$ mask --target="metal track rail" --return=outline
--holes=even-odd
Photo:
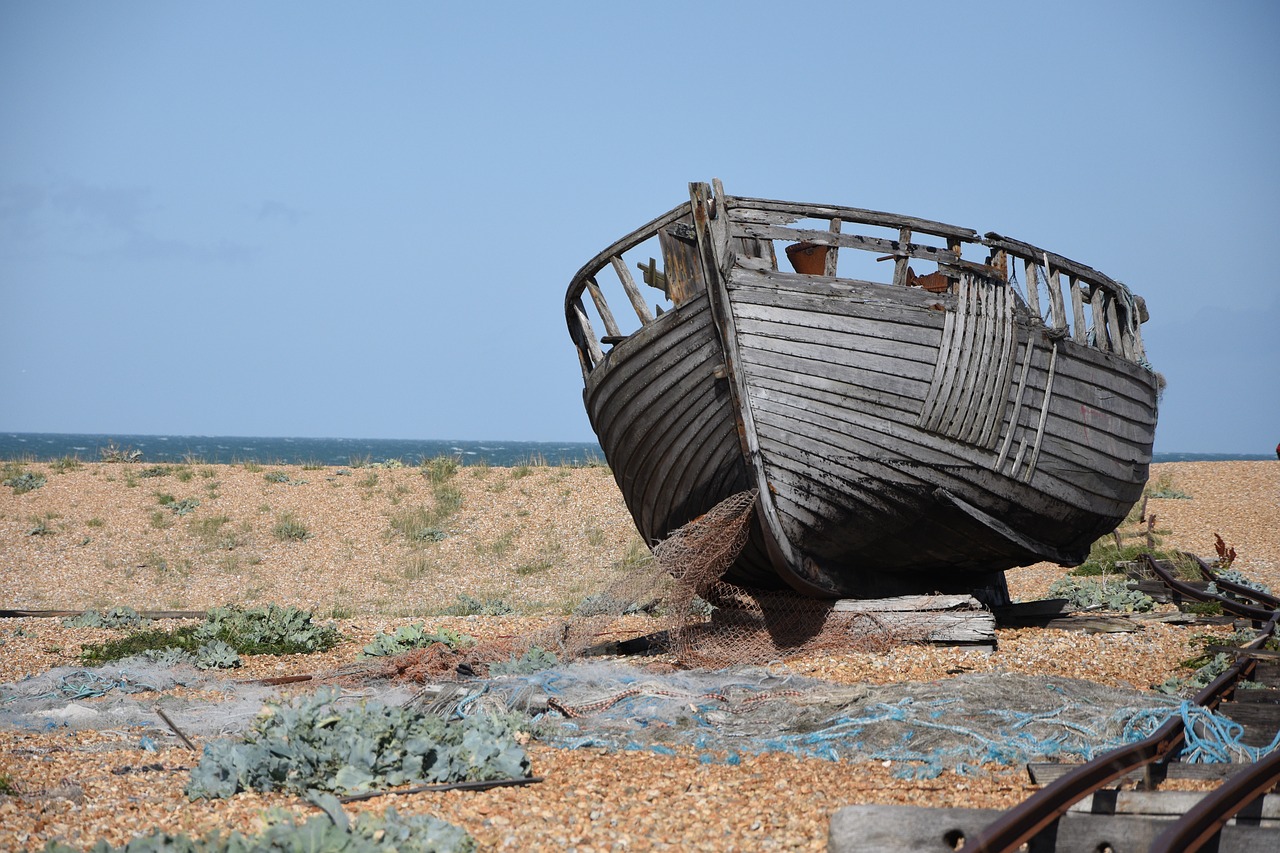
[[[1013,853],[1061,817],[1075,802],[1129,773],[1151,764],[1173,753],[1185,741],[1185,724],[1181,714],[1170,719],[1148,738],[1102,755],[1052,782],[987,826],[978,836],[968,840],[964,849],[984,853]],[[1166,828],[1150,850],[1168,853],[1197,850],[1220,830],[1236,813],[1280,782],[1280,750],[1228,779],[1217,791],[1201,800],[1200,804]],[[1280,616],[1280,599],[1217,577],[1203,560],[1196,558],[1206,579],[1239,596],[1248,597],[1266,607],[1243,604],[1231,598],[1202,591],[1171,576],[1148,555],[1147,562],[1155,574],[1174,590],[1196,600],[1217,602],[1228,612],[1251,620],[1262,626],[1259,635],[1244,648],[1256,651],[1274,636]],[[1212,710],[1232,694],[1237,683],[1251,675],[1257,660],[1245,655],[1192,699],[1195,703]]]

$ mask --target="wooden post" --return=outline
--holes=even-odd
[[[1103,288],[1095,285],[1090,300],[1093,323],[1095,334],[1095,346],[1101,351],[1106,352],[1112,349],[1108,336],[1105,306],[1106,294]]]
[[[646,303],[624,261],[618,256],[613,256],[610,261],[642,325],[646,325],[654,319],[648,308]]]
[[[1042,322],[1042,316],[1039,301],[1037,266],[1031,259],[1024,259],[1024,272],[1026,281],[1027,299],[1030,310],[1038,322]]]
[[[586,286],[599,315],[604,323],[607,335],[617,337],[622,336],[617,323],[600,289],[597,281],[594,277],[587,279]]]
[[[1060,272],[1051,266],[1046,253],[1044,257],[1045,264],[1048,275],[1048,283],[1051,306],[1051,324],[1054,329],[1065,329],[1067,325],[1064,302],[1060,282]]]
[[[1071,296],[1073,312],[1073,339],[1077,344],[1087,344],[1086,321],[1083,307],[1080,283],[1075,276],[1069,276],[1069,288]]]
[[[911,239],[911,230],[907,227],[901,227],[899,233],[899,251],[896,257],[893,284],[897,286],[906,286],[908,266],[910,259],[906,251]]]
[[[830,277],[835,277],[837,269],[837,258],[839,247],[834,245],[829,248],[825,258],[825,264],[824,275]],[[831,233],[836,234],[840,233],[843,221],[838,218],[831,218],[829,229]]]
[[[587,347],[592,369],[603,360],[604,355],[599,341],[596,337],[593,329],[580,297],[574,300],[573,307],[579,327],[580,333],[583,337],[583,342]]]

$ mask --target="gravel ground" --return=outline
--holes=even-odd
[[[296,604],[338,621],[346,639],[324,655],[249,658],[235,679],[318,672],[351,662],[375,633],[421,619],[487,639],[515,637],[552,624],[588,593],[613,581],[636,551],[636,534],[607,469],[464,468],[438,484],[424,468],[371,469],[190,465],[157,470],[144,464],[83,463],[78,466],[7,465],[5,479],[25,471],[47,477],[44,486],[23,494],[0,488],[0,607],[78,609],[126,604],[139,609],[198,609],[220,604]],[[528,787],[397,798],[399,811],[431,813],[465,827],[485,849],[823,849],[830,813],[851,802],[1005,808],[1030,790],[1023,771],[993,766],[980,775],[907,782],[878,764],[847,765],[784,755],[744,756],[740,765],[700,763],[698,756],[558,750],[530,743],[534,772],[546,780]],[[290,797],[240,794],[228,801],[187,803],[180,791],[196,755],[173,747],[143,754],[128,732],[0,732],[0,775],[23,795],[0,797],[0,849],[35,849],[54,836],[85,846],[100,837],[117,844],[156,825],[200,834],[214,827],[252,829],[269,805],[309,812]],[[910,645],[882,654],[815,655],[774,664],[782,670],[843,683],[941,680],[958,671],[1060,675],[1143,689],[1178,673],[1195,629],[1150,623],[1134,634],[1089,634],[1027,629],[1001,631],[995,653]],[[1165,544],[1211,556],[1215,532],[1238,551],[1237,569],[1280,590],[1280,462],[1156,464],[1151,484],[1189,498],[1153,498],[1148,504]],[[119,634],[104,629],[64,628],[59,620],[25,618],[0,623],[0,683],[74,663],[81,645]],[[1041,563],[1007,573],[1014,598],[1034,601],[1066,570]],[[442,617],[462,593],[483,599],[501,598],[519,611],[508,617]],[[644,633],[653,620],[635,616],[619,627],[622,633]],[[287,538],[274,531],[289,520],[307,530],[305,538]],[[405,537],[431,526],[446,538]],[[358,807],[383,809],[379,799]]]

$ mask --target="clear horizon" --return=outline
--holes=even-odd
[[[970,7],[931,1],[915,5],[910,23],[835,4],[803,36],[788,24],[771,3],[514,4],[479,7],[393,2],[358,8],[336,3],[112,4],[72,1],[0,5],[0,112],[9,131],[0,138],[0,295],[8,322],[0,343],[0,420],[13,432],[90,433],[106,425],[122,434],[239,436],[521,435],[523,441],[595,441],[581,402],[581,375],[563,320],[564,287],[584,261],[624,234],[687,198],[687,182],[721,178],[730,194],[845,204],[924,217],[1031,241],[1109,274],[1145,297],[1152,319],[1142,330],[1151,362],[1168,380],[1154,447],[1158,453],[1269,452],[1280,439],[1280,287],[1264,251],[1280,228],[1279,97],[1279,5],[1259,0],[1216,6],[1179,1],[1152,10],[1098,2]]]

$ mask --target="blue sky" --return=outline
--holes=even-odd
[[[1018,236],[1103,270],[1146,297],[1153,317],[1144,332],[1151,361],[1167,377],[1156,450],[1267,453],[1280,439],[1280,269],[1267,249],[1280,233],[1280,5],[1231,1],[1222,3],[847,3],[783,13],[779,3],[187,3],[7,2],[0,7],[0,429],[12,431],[558,440],[590,440],[578,365],[563,324],[563,289],[577,268],[606,244],[687,198],[687,182],[721,177],[730,193],[890,210]]]

